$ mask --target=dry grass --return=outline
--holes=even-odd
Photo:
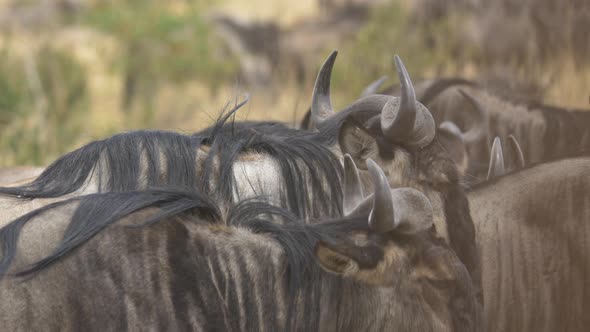
[[[288,26],[301,18],[316,14],[318,10],[317,4],[317,0],[301,0],[297,1],[279,0],[270,1],[266,0],[223,0],[218,4],[213,6],[213,11],[220,11],[242,19],[258,21],[266,21],[273,20],[284,26]]]
[[[572,57],[565,57],[558,61],[550,64],[550,71],[559,73],[554,77],[550,86],[547,92],[546,101],[549,103],[566,107],[585,109],[590,109],[590,67],[582,68],[576,68]]]

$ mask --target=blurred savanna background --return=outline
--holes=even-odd
[[[523,98],[566,107],[590,109],[590,1],[584,0],[272,0],[0,0],[0,166],[25,165],[46,165],[62,154],[91,141],[123,131],[147,128],[173,130],[189,133],[210,125],[223,109],[249,93],[251,102],[237,114],[237,120],[276,120],[296,124],[307,110],[317,69],[332,49],[340,50],[332,81],[333,100],[337,108],[353,101],[367,84],[384,75],[390,75],[389,84],[396,83],[392,58],[395,53],[402,57],[414,81],[438,77],[465,77],[518,95]]]

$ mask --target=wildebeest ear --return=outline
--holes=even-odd
[[[468,166],[467,153],[465,143],[462,138],[458,129],[455,124],[451,122],[445,121],[439,127],[437,133],[437,137],[438,141],[449,154],[451,158],[457,167],[461,172],[465,172]]]
[[[367,132],[363,126],[356,121],[348,119],[344,122],[340,128],[338,138],[341,151],[344,154],[349,154],[360,169],[366,169],[366,160],[378,156],[379,151],[376,139]]]
[[[355,245],[350,239],[341,243],[330,243],[319,241],[315,248],[315,254],[321,267],[325,270],[332,273],[344,276],[354,276],[359,270],[375,268],[384,256],[383,249],[374,243],[369,243],[363,246]]]

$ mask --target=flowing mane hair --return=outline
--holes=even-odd
[[[21,217],[0,229],[0,249],[3,256],[0,262],[0,278],[11,277],[29,277],[36,273],[45,269],[72,254],[91,239],[125,217],[137,217],[140,222],[124,225],[123,227],[142,229],[158,223],[194,223],[206,225],[221,225],[248,229],[250,233],[267,235],[279,243],[283,250],[288,303],[288,327],[304,325],[306,328],[317,329],[319,323],[320,303],[319,299],[321,292],[335,292],[344,281],[338,277],[323,273],[315,261],[314,249],[317,241],[350,241],[347,236],[352,231],[368,230],[367,216],[360,216],[328,219],[319,223],[308,223],[284,208],[271,205],[258,198],[247,199],[231,206],[226,217],[222,216],[220,209],[212,198],[195,190],[185,190],[177,188],[159,188],[140,191],[98,193],[75,197],[48,205]],[[21,231],[26,224],[34,218],[41,218],[48,212],[73,203],[79,203],[72,215],[63,217],[70,219],[60,242],[41,259],[23,268],[19,267],[15,271],[8,273],[12,263],[18,252],[18,244]],[[335,287],[322,290],[321,279],[329,278]],[[148,214],[132,215],[148,208],[157,208]],[[303,313],[298,312],[297,305],[298,300],[304,300]],[[309,318],[304,322],[298,322],[296,318],[301,316]],[[330,297],[337,303],[338,294]]]
[[[93,142],[63,156],[46,168],[42,174],[30,183],[14,187],[0,187],[0,195],[17,197],[26,199],[60,197],[87,188],[92,179],[96,188],[93,192],[123,192],[159,187],[175,187],[189,190],[196,189],[227,202],[234,200],[238,185],[249,185],[235,182],[234,165],[244,153],[252,153],[257,157],[272,161],[278,166],[279,180],[271,185],[278,187],[280,205],[289,209],[302,218],[341,215],[341,189],[342,167],[337,157],[329,149],[330,138],[320,133],[291,129],[280,123],[272,122],[235,122],[232,116],[244,103],[243,102],[221,116],[211,127],[191,135],[165,131],[137,131],[119,134],[106,139]],[[269,194],[256,192],[257,196]]]

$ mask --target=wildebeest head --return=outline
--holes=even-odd
[[[316,246],[315,253],[321,266],[326,271],[370,285],[379,287],[385,307],[378,309],[377,316],[398,317],[409,313],[405,310],[422,313],[414,323],[402,323],[396,319],[380,323],[383,330],[392,329],[413,330],[418,326],[422,328],[468,330],[477,326],[477,306],[470,276],[465,266],[433,229],[433,211],[431,203],[425,195],[412,188],[390,188],[387,177],[376,163],[368,158],[366,166],[373,184],[372,196],[363,197],[362,187],[355,164],[350,155],[345,155],[344,210],[349,212],[351,216],[367,216],[368,209],[368,230],[357,231],[347,236],[347,240],[326,241],[320,240]],[[423,311],[425,302],[430,310]]]
[[[311,116],[320,132],[330,132],[337,136],[339,152],[343,154],[349,154],[357,165],[365,165],[369,157],[382,167],[389,180],[392,187],[413,187],[425,193],[440,191],[444,188],[458,183],[457,171],[448,153],[437,139],[434,121],[428,109],[416,100],[414,90],[409,76],[401,60],[396,56],[395,60],[402,87],[401,97],[381,95],[369,95],[358,100],[339,113],[335,113],[331,105],[329,88],[330,84],[330,75],[337,53],[333,52],[328,58],[319,72],[312,99]],[[361,167],[361,178],[366,186],[371,187],[365,167]]]
[[[475,126],[464,132],[452,122],[444,121],[437,129],[432,115],[424,105],[417,101],[416,94],[409,76],[400,59],[396,55],[394,59],[398,70],[398,76],[400,80],[400,98],[383,95],[368,95],[364,92],[360,99],[339,113],[335,113],[330,101],[330,75],[337,53],[333,52],[328,58],[320,70],[315,86],[310,115],[312,126],[328,131],[333,130],[334,125],[338,127],[341,147],[343,153],[349,153],[354,157],[358,155],[354,150],[362,149],[365,154],[379,150],[383,156],[393,157],[393,151],[398,147],[408,150],[414,155],[434,141],[447,152],[447,157],[454,161],[461,174],[467,166],[466,144],[479,139],[482,135],[482,125]],[[482,108],[474,99],[470,98],[476,112],[475,122],[479,122],[484,116]],[[351,127],[357,127],[375,140],[361,138],[362,133],[356,133]],[[381,83],[381,79],[368,87],[368,93],[375,91],[375,86]]]
[[[329,91],[330,72],[336,56],[335,51],[330,56],[320,70],[314,89],[311,116],[319,131],[327,136],[337,136],[339,153],[348,154],[357,165],[365,165],[368,159],[374,160],[383,170],[392,188],[412,187],[425,194],[433,205],[434,223],[438,234],[449,242],[477,280],[478,267],[474,241],[474,231],[456,166],[444,145],[440,142],[432,115],[426,107],[417,101],[410,78],[399,57],[395,58],[401,85],[401,97],[381,95],[372,95],[361,98],[340,112],[335,113],[331,105]],[[361,168],[358,176],[369,191],[372,185],[366,166]]]

